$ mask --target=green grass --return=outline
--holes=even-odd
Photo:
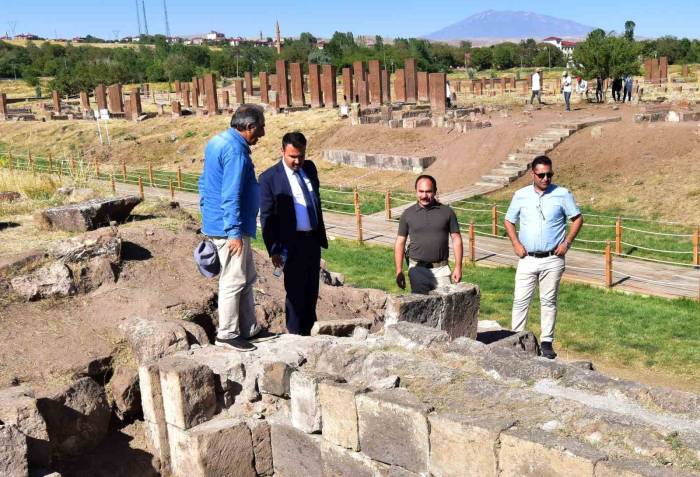
[[[700,360],[700,304],[683,298],[674,300],[625,294],[574,283],[563,282],[560,291],[556,338],[558,350],[565,349],[594,360],[601,360],[622,368],[636,369],[640,368],[665,374],[669,373],[687,378],[697,378]],[[322,254],[330,269],[344,274],[348,285],[376,288],[395,293],[400,292],[394,281],[393,253],[390,247],[374,245],[361,245],[336,238]],[[514,269],[465,266],[462,281],[478,284],[481,290],[480,319],[495,320],[509,328],[514,284]],[[536,296],[531,307],[529,329],[539,335],[539,301]],[[263,247],[259,238],[255,246]]]

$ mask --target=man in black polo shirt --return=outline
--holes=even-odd
[[[405,289],[405,277],[403,271],[403,264],[407,237],[411,236],[408,251],[408,272],[412,293],[425,294],[439,286],[448,285],[452,282],[457,283],[461,280],[463,247],[459,227],[455,213],[449,206],[440,203],[434,198],[437,191],[436,180],[430,175],[421,175],[416,180],[415,184],[417,203],[404,211],[401,217],[394,252],[396,271],[396,283],[400,288]],[[451,272],[448,264],[449,254],[448,236],[452,238],[455,260],[455,269]]]

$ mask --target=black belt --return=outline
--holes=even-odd
[[[549,251],[545,252],[528,252],[527,255],[531,257],[540,258],[544,258],[555,255],[554,251]]]
[[[442,267],[448,265],[448,261],[446,260],[435,262],[428,262],[417,260],[415,266],[429,269]]]
[[[307,231],[296,231],[296,234],[300,236],[307,237],[311,237],[315,235],[315,231],[311,230]]]

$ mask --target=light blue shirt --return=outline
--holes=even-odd
[[[532,184],[515,192],[505,217],[512,224],[520,224],[518,238],[528,252],[546,252],[554,250],[566,238],[567,219],[571,219],[581,214],[570,191],[565,188],[552,184],[540,195]]]

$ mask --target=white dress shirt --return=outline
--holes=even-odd
[[[294,171],[282,160],[285,172],[291,187],[294,203],[296,219],[296,231],[311,231],[312,229],[309,217],[309,213],[304,195],[304,194],[298,181],[294,175]],[[314,193],[312,185],[309,179],[300,168],[299,172],[310,194]]]

